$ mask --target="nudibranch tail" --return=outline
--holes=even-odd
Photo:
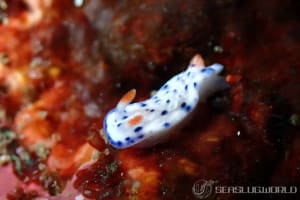
[[[210,66],[210,68],[214,69],[217,74],[219,74],[223,69],[224,68],[223,65],[219,64],[214,64]]]
[[[202,56],[200,54],[196,54],[191,60],[189,66],[192,67],[197,67],[201,68],[205,66]]]
[[[127,105],[131,103],[134,99],[136,95],[136,90],[134,89],[132,89],[129,91],[124,95],[123,96],[120,100],[118,104],[117,103],[117,108],[125,107]]]

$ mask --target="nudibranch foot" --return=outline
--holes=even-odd
[[[223,77],[218,75],[223,69],[222,64],[215,64],[205,67],[204,62],[201,56],[197,54],[192,59],[186,70],[174,76],[168,81],[149,99],[139,102],[132,103],[137,91],[133,88],[123,96],[115,108],[108,112],[104,120],[104,126],[103,131],[109,142],[113,147],[121,149],[133,146],[138,147],[146,147],[151,146],[166,140],[174,130],[181,126],[192,114],[199,102],[205,102],[207,98],[216,92],[228,88],[229,86]]]

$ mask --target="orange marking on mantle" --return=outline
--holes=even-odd
[[[142,115],[138,115],[128,121],[128,124],[132,126],[137,124],[141,122],[143,118],[143,116]]]

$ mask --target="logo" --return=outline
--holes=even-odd
[[[200,179],[193,184],[192,191],[193,193],[196,198],[204,200],[205,199],[210,198],[216,195],[221,194],[240,194],[244,195],[263,194],[279,194],[292,195],[297,193],[298,191],[298,187],[296,186],[273,186],[261,186],[255,185],[251,186],[243,185],[217,185],[215,184],[219,181]]]
[[[197,181],[193,184],[192,191],[196,198],[201,199],[205,199],[212,195],[214,191],[214,184],[217,182],[213,180],[207,180],[201,179]]]

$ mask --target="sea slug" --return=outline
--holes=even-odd
[[[108,112],[104,120],[103,127],[103,131],[107,139],[112,146],[120,149],[132,146],[145,147],[157,144],[164,140],[173,130],[185,121],[193,112],[199,102],[205,102],[208,97],[217,91],[225,89],[229,87],[224,78],[218,75],[224,67],[220,64],[214,64],[210,66],[204,67],[204,63],[202,57],[197,54],[192,59],[186,70],[174,76],[168,81],[150,98],[141,102],[131,103],[135,97],[136,93],[135,89],[132,89],[123,96],[115,108]]]

